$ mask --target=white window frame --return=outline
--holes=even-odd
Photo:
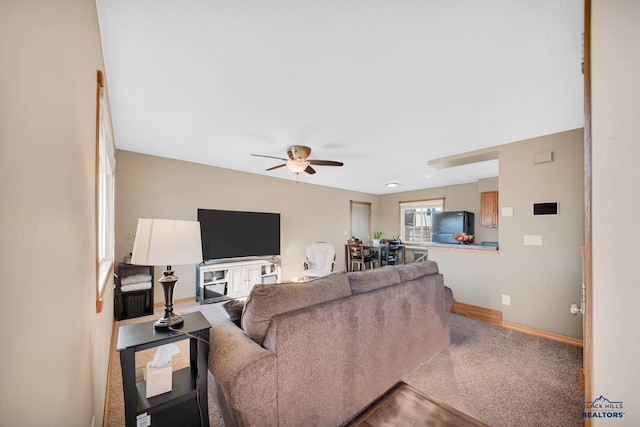
[[[96,312],[101,312],[103,304],[104,294],[113,271],[115,254],[115,239],[114,224],[115,208],[114,204],[115,192],[115,147],[107,98],[103,72],[98,69],[97,86],[96,117],[96,180],[95,185],[96,203],[95,207],[96,237]]]
[[[403,242],[408,245],[417,245],[431,241],[431,231],[430,233],[431,223],[430,212],[435,211],[439,212],[444,211],[445,205],[445,198],[438,198],[430,199],[399,202],[400,216],[400,237]],[[407,211],[417,211],[423,214],[414,220],[414,232],[407,235],[407,227],[405,223],[406,215]],[[416,228],[416,221],[418,224]]]

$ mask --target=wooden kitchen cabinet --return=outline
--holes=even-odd
[[[498,225],[498,191],[492,191],[490,192],[485,192],[481,193],[481,226],[489,228],[496,228]]]

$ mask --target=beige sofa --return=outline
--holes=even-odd
[[[215,380],[212,385],[217,403],[226,426],[337,426],[354,416],[408,373],[449,345],[449,314],[452,298],[450,290],[446,291],[436,263],[429,261],[405,266],[391,266],[355,273],[337,273],[308,282],[253,286],[242,313],[242,330],[230,321],[214,325],[210,337],[209,368]]]

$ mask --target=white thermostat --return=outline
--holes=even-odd
[[[545,202],[533,203],[533,216],[542,215],[559,215],[559,205],[557,201],[551,202]]]

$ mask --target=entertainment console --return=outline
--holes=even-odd
[[[240,297],[247,297],[253,285],[261,283],[267,284],[280,282],[281,262],[276,256],[267,258],[253,259],[222,260],[211,264],[201,264],[197,266],[196,283],[196,298],[201,304],[217,302]]]

